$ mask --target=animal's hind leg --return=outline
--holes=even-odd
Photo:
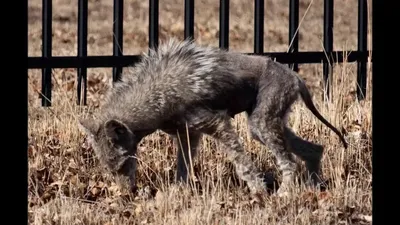
[[[320,171],[320,164],[323,152],[323,146],[304,140],[296,135],[290,128],[285,126],[284,133],[287,149],[296,155],[305,162],[307,170],[310,175],[311,180],[314,185],[322,182],[319,177]]]
[[[282,181],[277,193],[280,195],[288,194],[288,188],[294,181],[297,165],[291,153],[286,146],[284,129],[285,127],[285,117],[291,104],[293,103],[296,97],[295,95],[291,96],[287,93],[281,93],[279,89],[273,88],[261,88],[258,97],[257,103],[254,109],[249,116],[250,131],[253,137],[268,147],[272,152],[276,159],[278,167],[282,174]]]
[[[278,190],[278,194],[284,194],[287,190],[294,180],[296,170],[297,166],[290,152],[286,148],[284,137],[284,127],[282,119],[278,117],[272,118],[266,117],[265,113],[259,113],[255,112],[250,116],[249,120],[251,132],[254,137],[269,148],[272,152],[277,161],[278,168],[282,173],[282,181],[280,186]]]
[[[233,127],[228,116],[221,115],[213,118],[211,123],[201,129],[202,132],[211,136],[220,142],[225,148],[225,152],[229,161],[234,165],[236,173],[240,179],[246,183],[250,190],[251,194],[266,194],[267,192],[266,185],[262,174],[254,164],[249,155],[246,154],[238,136],[235,132]]]

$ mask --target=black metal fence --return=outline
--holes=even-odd
[[[138,61],[140,56],[136,55],[123,55],[123,0],[114,0],[114,6],[113,17],[114,21],[113,28],[114,37],[113,42],[113,56],[87,56],[88,0],[78,0],[78,56],[52,56],[52,0],[43,0],[42,33],[42,57],[28,57],[28,69],[42,69],[42,106],[51,106],[51,68],[78,68],[78,85],[77,90],[78,104],[81,104],[80,98],[86,106],[87,87],[87,68],[100,67],[113,67],[113,81],[118,80],[123,67],[128,66]],[[264,0],[254,0],[254,52],[247,54],[256,54],[270,56],[282,63],[289,64],[294,70],[298,72],[298,64],[307,63],[323,63],[323,78],[326,89],[329,95],[329,76],[333,62],[342,63],[345,58],[348,62],[357,62],[357,96],[359,100],[364,99],[366,94],[367,72],[367,62],[369,55],[367,47],[367,0],[358,0],[358,49],[347,54],[337,51],[333,51],[333,18],[334,0],[324,0],[324,14],[323,27],[324,51],[318,52],[298,52],[298,46],[299,0],[290,0],[289,31],[289,52],[264,52],[264,21]],[[229,49],[229,0],[220,0],[220,20],[219,44],[220,48]],[[158,45],[159,9],[159,0],[149,0],[149,47],[153,48]],[[194,37],[194,0],[184,0],[184,38]],[[83,99],[81,91],[83,89]]]

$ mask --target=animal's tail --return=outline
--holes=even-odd
[[[327,126],[338,135],[343,144],[346,150],[348,146],[348,145],[344,138],[342,134],[319,113],[314,104],[310,93],[304,82],[299,78],[300,82],[299,81],[300,94],[305,104],[310,111],[323,123]]]

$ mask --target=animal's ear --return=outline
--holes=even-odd
[[[106,121],[104,127],[106,136],[110,138],[115,144],[122,144],[128,141],[132,136],[133,135],[131,131],[128,127],[127,125],[120,121],[113,119]]]
[[[99,128],[99,124],[92,118],[80,118],[78,122],[78,125],[80,129],[84,131],[87,135],[93,135],[97,132]]]

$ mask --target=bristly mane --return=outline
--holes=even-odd
[[[142,53],[141,60],[132,67],[128,74],[123,73],[122,82],[126,83],[137,82],[142,82],[147,79],[152,79],[161,80],[169,76],[181,76],[184,74],[194,77],[201,77],[212,71],[217,64],[217,57],[221,50],[216,48],[200,46],[196,45],[192,39],[187,39],[180,41],[174,38],[172,38],[164,42],[161,42],[157,49],[149,49],[149,53]]]
[[[189,100],[191,101],[202,100],[218,92],[219,86],[212,81],[219,76],[223,76],[230,72],[219,72],[225,69],[220,66],[222,56],[225,51],[218,48],[208,47],[196,45],[193,40],[189,39],[182,41],[172,38],[165,42],[160,44],[157,49],[149,49],[149,53],[143,53],[140,61],[131,67],[125,68],[120,81],[115,83],[106,98],[104,112],[113,113],[114,110],[109,108],[130,107],[132,113],[135,112],[141,113],[140,106],[145,105],[161,113],[170,108]]]

